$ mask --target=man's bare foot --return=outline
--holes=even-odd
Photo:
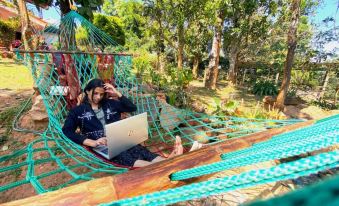
[[[178,155],[182,155],[183,154],[183,150],[182,141],[180,136],[176,136],[176,150],[177,148],[176,153]]]
[[[199,149],[205,145],[198,142],[199,141],[194,141],[192,146],[190,150],[189,151],[189,152]]]
[[[172,152],[168,157],[169,158],[176,156],[184,154],[183,153],[183,148],[181,138],[180,136],[176,136],[176,138],[174,148]]]

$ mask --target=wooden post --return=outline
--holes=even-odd
[[[108,177],[101,178],[71,186],[55,191],[3,204],[4,205],[32,205],[36,206],[41,205],[96,205],[102,203],[108,203],[116,200],[150,193],[180,186],[194,182],[206,180],[209,176],[208,175],[183,181],[171,181],[169,176],[173,173],[182,170],[219,161],[221,160],[220,155],[226,153],[249,147],[256,143],[268,140],[273,136],[313,124],[313,120],[309,121],[290,125],[280,128],[273,129],[253,134],[240,138],[231,139],[227,141],[213,145],[158,163],[122,174]]]

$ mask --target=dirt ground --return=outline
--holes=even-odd
[[[13,131],[8,137],[3,137],[6,135],[7,123],[2,121],[0,124],[0,136],[7,141],[2,142],[0,146],[0,156],[6,155],[25,147],[30,142],[37,138],[37,136],[30,133],[24,133]],[[15,91],[6,89],[2,89],[0,92],[0,112],[15,106],[20,105],[18,104],[31,96],[34,90],[29,90]],[[35,193],[31,185],[27,184],[1,193],[0,194],[0,202],[5,202],[30,196],[35,194]],[[6,172],[1,174],[0,183],[2,186],[7,184],[24,178],[24,168],[18,169],[20,170]],[[20,163],[23,160],[20,158],[15,158],[0,163],[2,168],[3,167]]]

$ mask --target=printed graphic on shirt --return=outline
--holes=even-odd
[[[80,116],[78,116],[78,118],[84,120],[82,119],[87,119],[89,122],[92,118],[92,117],[96,116],[90,112],[85,112]]]
[[[117,113],[118,112],[112,112],[108,107],[106,111],[107,115],[107,120],[111,119],[110,118],[110,115],[113,115]]]
[[[98,139],[104,136],[104,130],[95,130],[97,131],[86,132],[84,135],[88,137],[92,137],[93,138]]]

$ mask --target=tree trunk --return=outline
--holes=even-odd
[[[183,25],[179,25],[178,28],[178,47],[177,66],[180,69],[184,68],[183,67],[183,58],[184,42],[184,29]]]
[[[70,7],[69,0],[59,0],[60,6],[61,15],[62,17],[67,14],[67,13],[71,11]]]
[[[279,71],[276,75],[275,80],[275,85],[278,85],[279,77]]]
[[[28,41],[31,35],[30,27],[29,16],[27,10],[26,4],[24,0],[18,0],[18,7],[20,16],[21,28],[22,40],[24,44],[24,49],[27,50],[32,50],[31,45]]]
[[[339,91],[339,86],[337,86],[335,91],[334,102],[334,106],[338,105],[337,104],[337,99]]]
[[[243,86],[246,79],[247,67],[245,70],[244,68],[243,78],[242,79],[242,83],[241,83]]]
[[[291,76],[291,71],[293,63],[296,45],[297,45],[297,29],[299,20],[300,6],[300,1],[302,0],[293,0],[291,7],[292,17],[291,23],[289,29],[287,40],[288,50],[286,60],[284,66],[284,74],[281,87],[279,93],[277,97],[277,107],[282,110],[284,106],[284,102],[286,97],[290,82]]]
[[[196,79],[198,76],[198,70],[200,58],[199,55],[195,55],[193,59],[193,65],[192,74],[194,79]]]
[[[326,89],[327,86],[329,81],[330,75],[330,69],[327,69],[326,74],[325,72],[325,76],[321,90],[318,94],[318,97],[317,95],[318,100],[321,100],[323,97],[325,93]]]
[[[220,50],[222,34],[222,28],[224,20],[224,16],[222,12],[220,10],[217,19],[217,23],[215,26],[215,33],[213,38],[213,42],[211,52],[209,59],[209,64],[205,71],[204,82],[204,86],[207,88],[212,89],[216,89],[216,84],[218,76],[218,71],[220,54]]]
[[[237,62],[239,51],[239,45],[237,41],[235,41],[230,45],[229,62],[229,74],[228,78],[230,82],[234,85],[236,84],[237,76]]]
[[[162,24],[162,13],[160,7],[161,9],[163,4],[162,0],[158,1],[157,2],[157,7],[156,5],[157,10],[156,15],[156,21],[157,21],[159,25],[159,29],[157,33],[157,43],[156,41],[157,49],[157,69],[160,73],[164,73],[165,69],[166,57],[165,53],[165,49],[164,38],[165,40]]]

